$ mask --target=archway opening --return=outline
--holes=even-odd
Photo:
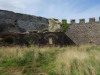
[[[8,37],[4,38],[4,43],[10,45],[10,44],[14,44],[14,38],[12,37]]]
[[[46,40],[46,44],[49,45],[56,45],[57,43],[57,41],[58,37],[54,34],[48,34],[46,35],[45,35],[44,39]]]

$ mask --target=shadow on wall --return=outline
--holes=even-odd
[[[35,41],[34,39],[34,44],[45,45],[58,45],[62,46],[67,45],[75,45],[75,43],[67,36],[66,35],[64,32],[48,32],[44,33],[40,33],[36,35],[40,35],[38,36],[37,37]],[[34,36],[34,35],[33,34],[33,36]],[[31,38],[32,38],[32,37],[31,36]]]
[[[34,44],[42,46],[40,45],[44,46],[42,45],[58,45],[62,46],[67,45],[75,45],[75,43],[67,36],[66,35],[64,32],[47,32],[45,33],[37,33],[23,34],[15,34],[17,36],[12,35],[14,34],[10,34],[8,36],[8,34],[1,37],[2,39],[3,37],[3,43],[7,44],[11,44],[12,46],[12,44],[17,45],[29,45]]]

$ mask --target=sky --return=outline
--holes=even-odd
[[[40,16],[48,18],[56,18],[61,20],[62,19],[68,19],[66,20],[70,21],[70,19],[76,19],[78,22],[78,19],[82,18],[86,19],[87,22],[88,18],[95,17],[97,19],[99,18],[100,14],[100,0],[0,0],[0,9],[4,10],[8,10],[13,11],[19,13],[29,14],[33,15]]]

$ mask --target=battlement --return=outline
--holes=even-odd
[[[73,24],[75,24],[75,22],[76,24],[75,19],[72,19],[70,23]]]
[[[91,23],[95,23],[100,22],[100,16],[98,21],[95,20],[95,18],[89,18],[89,21],[87,22],[86,23],[85,19],[79,19],[79,23],[76,23],[76,20],[75,19],[71,19],[70,22],[70,24],[79,24]]]

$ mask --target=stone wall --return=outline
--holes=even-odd
[[[88,24],[87,22],[86,24],[84,19],[80,19],[80,23],[76,23],[75,20],[71,20],[71,24],[69,28],[66,32],[66,35],[72,40],[73,40],[74,43],[78,45],[83,44],[100,44],[100,20],[96,22],[95,23],[95,19],[94,18],[90,18]]]
[[[22,14],[19,13],[15,13],[11,11],[0,10],[0,27],[2,25],[6,25],[11,24],[12,25],[16,25],[20,28],[25,29],[27,31],[35,30],[39,30],[48,29],[48,23],[49,25],[48,19],[42,17],[38,17],[30,15]]]
[[[37,30],[41,31],[40,30],[48,29],[49,28],[49,24],[48,19],[42,17],[38,17],[30,15],[23,14],[17,13],[11,12],[13,11],[8,11],[0,10],[0,32],[2,32],[4,30],[6,31],[7,29],[2,29],[5,28],[11,28],[9,29],[13,32],[19,32],[17,31],[21,29],[22,31],[26,30],[25,31]],[[75,20],[71,20],[71,24],[69,28],[66,32],[66,36],[77,45],[84,44],[100,44],[100,19],[99,17],[99,21],[95,21],[95,18],[90,18],[88,23],[85,22],[85,19],[80,19],[80,22],[78,23],[75,22]],[[65,41],[69,41],[68,40],[64,40],[61,38],[59,38],[63,41],[61,42]]]

